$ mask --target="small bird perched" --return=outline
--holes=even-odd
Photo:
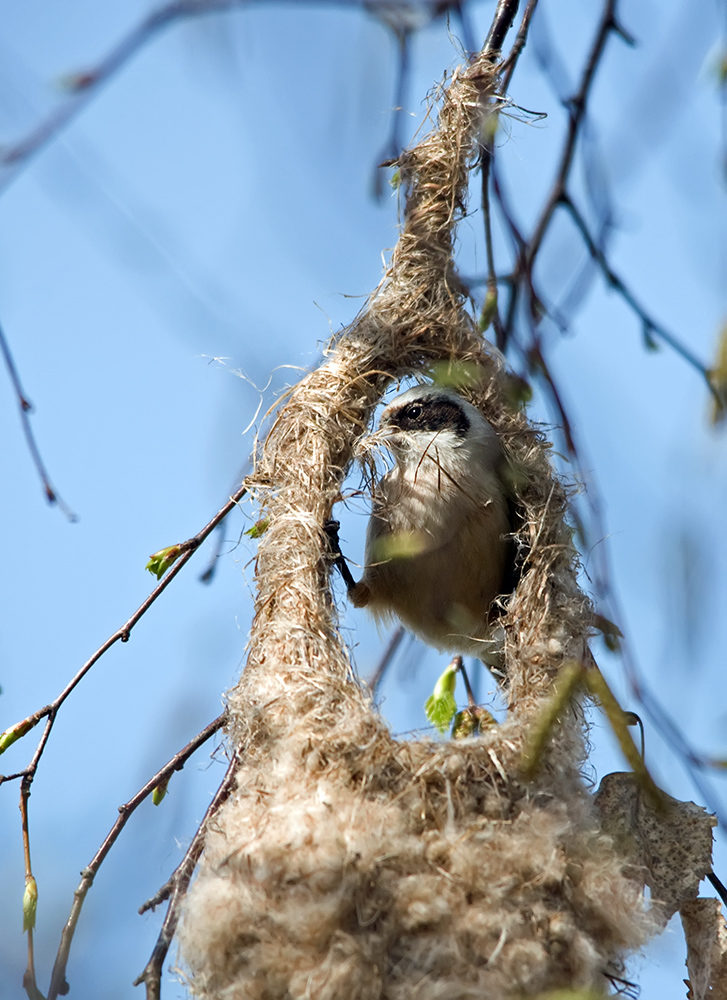
[[[381,478],[375,490],[367,533],[364,574],[356,584],[339,552],[338,559],[353,605],[366,608],[380,619],[394,613],[406,627],[435,648],[474,655],[486,661],[498,655],[491,633],[494,598],[512,588],[512,547],[508,492],[502,476],[508,465],[497,433],[479,411],[454,391],[433,385],[418,385],[398,397],[383,410],[378,431],[371,438],[386,445],[395,459],[395,466]]]

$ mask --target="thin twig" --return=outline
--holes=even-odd
[[[150,13],[126,34],[96,66],[89,70],[69,75],[66,84],[71,93],[70,97],[20,140],[0,150],[0,168],[5,168],[3,177],[0,181],[0,193],[4,190],[35,155],[59,135],[91,101],[101,87],[106,84],[148,43],[161,31],[181,19],[222,12],[245,6],[244,0],[171,0]],[[332,6],[349,7],[355,5],[376,14],[377,0],[322,0]],[[513,5],[513,0],[500,0],[499,6],[509,10]],[[403,9],[410,7],[412,0],[399,0]],[[420,0],[422,7],[430,8],[427,0]],[[499,9],[493,27],[501,14]]]
[[[597,263],[608,285],[620,295],[642,322],[646,335],[656,335],[668,345],[701,375],[717,402],[721,404],[721,399],[711,380],[709,370],[679,339],[653,318],[638,301],[633,293],[611,267],[603,251],[597,244],[589,230],[585,220],[570,196],[565,192],[561,195],[560,203],[566,208],[579,231],[593,260]]]
[[[491,320],[496,336],[496,344],[499,349],[504,351],[505,346],[502,323],[499,312],[498,295],[498,283],[495,268],[492,232],[492,224],[489,191],[491,168],[493,153],[492,138],[482,145],[481,156],[481,200],[485,239],[487,267],[487,288],[485,302],[485,310],[491,313]],[[483,333],[485,327],[483,322]]]
[[[606,0],[593,42],[585,64],[578,91],[568,102],[569,119],[567,133],[559,164],[553,184],[528,245],[524,266],[525,274],[531,276],[535,258],[568,183],[580,129],[585,116],[589,94],[608,39],[612,32],[623,34],[615,18],[616,0]]]
[[[382,19],[381,23],[392,30],[398,46],[397,59],[397,70],[390,132],[383,149],[377,156],[374,167],[373,186],[374,197],[378,200],[382,199],[384,192],[384,178],[382,168],[396,161],[403,149],[402,132],[402,115],[404,111],[406,91],[410,74],[411,38],[412,30],[399,24],[393,25]]]
[[[521,292],[526,291],[530,314],[537,322],[548,312],[535,290],[533,279],[534,264],[557,207],[566,189],[573,162],[577,141],[584,118],[591,87],[611,31],[626,36],[615,18],[616,0],[606,0],[593,42],[583,70],[578,91],[568,102],[569,115],[567,132],[559,163],[551,189],[529,240],[525,240],[506,202],[497,174],[493,170],[493,188],[508,229],[515,243],[517,255],[507,312],[499,338],[506,347],[513,334]]]
[[[493,60],[498,58],[508,32],[516,16],[520,0],[498,0],[496,11],[487,36],[483,52],[488,53]]]
[[[477,707],[477,702],[465,667],[463,658],[460,656],[456,658],[459,660],[458,667],[459,672],[463,680],[468,699],[468,705],[469,709]]]
[[[28,905],[27,896],[30,889],[37,898],[37,893],[31,863],[29,826],[28,815],[28,800],[30,796],[30,781],[25,777],[21,783],[19,809],[20,807],[24,858],[26,894],[24,898],[24,909]],[[23,986],[30,1000],[39,1000],[40,996],[37,986],[34,957],[34,942],[33,938],[35,918],[35,912],[26,916],[24,911],[24,928],[27,934],[27,964],[23,979]]]
[[[222,547],[225,541],[225,525],[223,520],[217,525],[216,534],[217,535],[213,551],[210,555],[206,569],[200,574],[198,578],[200,582],[207,584],[211,583],[216,571],[219,561],[221,555]]]
[[[43,487],[44,493],[49,504],[57,506],[71,523],[78,520],[77,516],[64,501],[52,485],[32,430],[29,415],[33,410],[33,406],[24,392],[20,380],[3,328],[0,325],[0,346],[7,369],[17,397],[23,430],[30,453]]]
[[[43,718],[47,718],[47,724],[35,753],[28,767],[22,771],[10,776],[0,775],[0,784],[12,778],[28,778],[32,784],[40,760],[58,711],[66,699],[98,660],[118,641],[127,642],[134,627],[181,570],[188,560],[221,520],[233,509],[246,494],[247,488],[243,485],[197,535],[180,544],[181,555],[165,576],[146,599],[124,624],[109,637],[84,664],[55,700],[11,728],[16,729],[22,727],[24,734],[40,722]]]
[[[106,83],[148,42],[161,30],[176,20],[181,18],[225,10],[238,4],[241,0],[173,0],[149,14],[136,26],[91,70],[75,75],[69,85],[73,92],[72,96],[22,139],[10,146],[4,148],[0,154],[0,165],[7,169],[6,175],[0,182],[0,192],[4,189],[35,154],[60,134],[90,101],[102,85]]]
[[[517,35],[508,55],[500,67],[501,79],[501,89],[503,93],[507,93],[518,60],[526,43],[531,20],[536,8],[538,0],[528,0]]]
[[[385,673],[392,661],[406,632],[405,627],[399,624],[393,632],[377,666],[367,683],[371,693],[375,696]]]
[[[169,880],[155,896],[140,908],[140,914],[171,896],[169,906],[156,943],[145,969],[134,982],[135,986],[144,982],[146,986],[146,1000],[160,1000],[162,967],[178,924],[181,905],[185,896],[193,873],[203,849],[206,835],[210,822],[236,787],[236,777],[240,762],[240,752],[236,751],[231,760],[224,778],[209,806],[182,861]]]
[[[53,1000],[60,995],[64,996],[69,990],[66,973],[71,946],[84,901],[102,864],[131,816],[140,804],[161,784],[167,781],[175,771],[182,770],[188,759],[206,742],[225,725],[228,715],[226,710],[176,754],[126,803],[119,807],[119,816],[88,866],[82,870],[82,879],[74,894],[74,901],[67,921],[64,927],[54,965],[47,1000]]]
[[[607,282],[615,288],[640,319],[647,335],[657,335],[701,374],[714,394],[708,370],[680,341],[649,314],[610,266],[604,252],[597,244],[568,194],[567,187],[578,138],[584,120],[589,94],[610,33],[618,33],[629,45],[634,42],[615,18],[616,0],[606,0],[576,95],[568,102],[569,112],[568,131],[554,181],[530,240],[525,239],[505,196],[494,161],[490,166],[492,186],[501,213],[514,244],[516,260],[512,275],[508,305],[498,333],[498,347],[514,341],[530,366],[536,370],[544,383],[562,425],[567,449],[575,469],[583,476],[583,467],[571,422],[559,390],[546,362],[537,329],[540,319],[549,312],[535,291],[532,274],[534,263],[558,207],[562,205],[570,212],[594,261],[599,265]],[[670,742],[674,750],[682,756],[698,791],[711,810],[720,813],[713,794],[698,772],[715,766],[712,759],[696,752],[644,684],[625,643],[621,653],[631,689],[656,727]],[[604,546],[599,546],[601,567],[595,587],[599,603],[613,620],[622,621],[622,616],[608,607],[617,605],[610,584],[611,574]],[[605,538],[603,519],[598,502],[592,490],[587,493],[591,525],[590,532],[574,510],[578,532],[585,542],[588,537]],[[529,304],[530,344],[515,341],[517,317],[524,298]]]
[[[714,872],[709,872],[706,876],[717,892],[724,905],[727,907],[727,889]]]

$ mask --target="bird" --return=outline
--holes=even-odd
[[[513,587],[512,505],[507,484],[508,463],[498,434],[476,407],[448,387],[420,384],[399,395],[384,409],[377,429],[368,441],[385,445],[394,459],[392,468],[375,484],[365,546],[365,564],[361,579],[356,583],[338,548],[337,561],[354,606],[368,609],[380,621],[396,616],[406,628],[436,649],[472,655],[486,662],[500,660],[501,640],[493,637],[496,598]]]

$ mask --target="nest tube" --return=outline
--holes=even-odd
[[[453,268],[453,243],[482,122],[492,104],[496,80],[491,55],[485,51],[467,68],[455,73],[442,95],[438,125],[400,160],[407,195],[403,229],[383,281],[355,322],[331,344],[324,363],[298,383],[277,416],[250,481],[269,523],[256,557],[257,598],[246,669],[229,695],[229,739],[241,752],[236,789],[210,826],[197,878],[186,901],[179,937],[182,963],[192,994],[212,1000],[344,1000],[427,1000],[534,995],[555,988],[606,990],[606,978],[653,931],[637,886],[624,877],[610,840],[600,833],[580,772],[586,755],[583,713],[577,701],[565,712],[534,780],[525,780],[519,768],[527,732],[563,663],[584,659],[593,614],[577,582],[578,560],[566,520],[567,494],[551,468],[548,443],[508,399],[506,369],[475,328]],[[509,711],[505,723],[477,738],[446,743],[394,740],[352,672],[329,590],[330,559],[323,530],[359,442],[387,385],[436,361],[465,365],[480,375],[463,393],[496,428],[518,474],[515,489],[523,521],[518,532],[529,557],[503,618]]]

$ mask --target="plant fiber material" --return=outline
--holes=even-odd
[[[562,718],[536,778],[528,783],[518,770],[525,734],[562,664],[584,657],[592,610],[576,581],[576,556],[565,520],[566,493],[550,468],[547,444],[520,411],[507,404],[507,372],[476,331],[453,267],[453,240],[482,131],[493,108],[496,72],[486,49],[468,68],[456,72],[441,96],[438,125],[399,161],[407,197],[403,228],[383,281],[353,324],[332,342],[324,363],[295,386],[271,429],[250,482],[270,520],[257,559],[257,598],[246,669],[230,695],[230,740],[243,748],[237,787],[208,832],[200,871],[187,901],[180,933],[181,956],[193,994],[212,1000],[445,1000],[532,995],[558,987],[605,989],[604,971],[618,969],[624,954],[642,944],[652,928],[635,885],[624,878],[608,838],[601,835],[579,773],[586,752],[581,707],[575,703]],[[517,472],[515,487],[522,514],[521,538],[529,553],[522,577],[503,617],[509,710],[508,721],[479,738],[447,743],[395,741],[352,674],[328,586],[330,562],[323,530],[357,446],[387,385],[436,361],[466,363],[481,375],[464,393],[496,428]]]

